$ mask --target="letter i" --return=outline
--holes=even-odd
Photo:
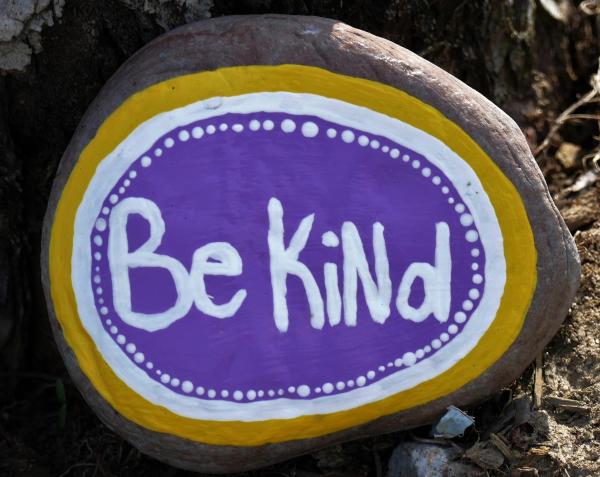
[[[338,278],[338,268],[335,263],[327,262],[324,266],[324,276],[326,292],[326,306],[329,324],[332,326],[338,325],[341,321],[341,312],[342,304]],[[337,247],[339,244],[339,240],[335,233],[328,231],[322,235],[322,242],[325,247]]]

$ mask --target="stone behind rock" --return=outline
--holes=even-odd
[[[52,317],[55,337],[71,375],[89,404],[107,425],[142,451],[178,467],[204,472],[221,473],[258,468],[330,445],[357,438],[415,427],[433,421],[450,405],[462,407],[480,400],[518,377],[556,332],[567,313],[578,284],[580,268],[578,256],[570,235],[549,195],[543,178],[517,125],[489,101],[447,73],[414,54],[390,42],[334,21],[320,18],[267,15],[259,16],[225,17],[191,24],[170,32],[152,42],[128,60],[109,81],[86,113],[62,160],[55,183],[46,220],[42,262],[47,298],[49,303],[47,259],[47,246],[54,208],[69,174],[83,149],[109,114],[133,94],[151,85],[175,76],[230,66],[296,64],[315,66],[337,73],[377,81],[403,90],[436,108],[466,131],[490,156],[521,194],[533,229],[538,256],[538,284],[522,330],[510,349],[487,371],[457,391],[419,407],[380,418],[364,425],[316,438],[252,447],[213,446],[147,430],[124,418],[103,400],[80,369],[56,319]]]

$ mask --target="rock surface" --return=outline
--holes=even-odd
[[[390,459],[387,477],[476,477],[486,475],[485,471],[476,466],[458,461],[460,454],[456,449],[430,444],[408,442],[399,445],[394,451]]]
[[[531,306],[521,333],[514,344],[496,364],[478,378],[455,392],[420,407],[382,418],[359,427],[316,438],[253,447],[209,446],[168,435],[153,433],[125,419],[104,402],[80,369],[54,318],[55,335],[68,368],[90,405],[107,424],[144,452],[177,466],[208,472],[227,472],[263,466],[330,444],[363,436],[413,427],[433,420],[450,404],[461,406],[482,398],[519,375],[553,335],[564,318],[576,289],[579,275],[578,257],[567,229],[548,195],[543,179],[517,126],[489,102],[446,73],[396,45],[341,24],[318,18],[266,16],[224,18],[183,27],[160,38],[143,49],[122,67],[110,81],[88,112],[64,157],[54,189],[51,204],[55,204],[61,189],[80,153],[107,115],[132,94],[152,84],[174,76],[221,67],[251,64],[279,64],[292,63],[318,66],[332,71],[382,82],[397,87],[429,103],[458,124],[485,149],[522,195],[533,230],[538,251],[538,282]],[[179,53],[183,49],[191,53],[183,62]],[[46,221],[46,241],[51,222]],[[44,257],[42,264],[46,271],[47,264]]]

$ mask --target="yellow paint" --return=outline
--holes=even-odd
[[[535,290],[537,256],[532,232],[522,200],[514,186],[474,140],[437,110],[414,97],[392,87],[372,81],[332,73],[319,68],[296,65],[233,67],[177,77],[149,87],[131,96],[109,116],[83,151],[69,178],[57,207],[51,233],[49,261],[50,266],[51,294],[56,314],[68,343],[75,353],[82,370],[105,400],[126,418],[146,428],[209,444],[248,446],[315,437],[368,422],[379,417],[418,406],[455,391],[481,374],[502,356],[518,336]],[[503,234],[507,273],[505,292],[495,320],[474,349],[453,367],[435,378],[385,399],[350,410],[321,415],[308,415],[299,418],[250,422],[196,420],[180,416],[147,401],[123,383],[107,365],[80,321],[71,281],[71,261],[75,215],[87,187],[99,163],[140,124],[158,114],[215,96],[232,96],[265,91],[281,91],[315,94],[366,107],[414,126],[439,139],[470,164],[480,179],[494,207]]]

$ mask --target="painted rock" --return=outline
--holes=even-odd
[[[337,442],[416,426],[434,420],[449,404],[464,406],[483,398],[517,377],[549,340],[565,317],[578,283],[579,263],[574,244],[548,193],[542,177],[517,126],[494,105],[456,79],[412,53],[382,39],[326,19],[266,16],[222,18],[189,25],[160,37],[131,58],[107,84],[84,117],[61,162],[46,217],[42,264],[48,305],[56,340],[74,381],[100,419],[142,451],[179,467],[211,472],[228,472],[263,466]]]

